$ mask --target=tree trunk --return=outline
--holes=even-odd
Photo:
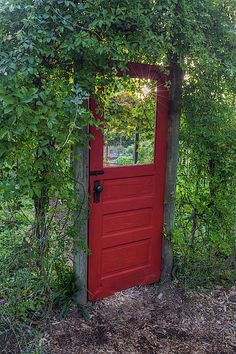
[[[35,217],[35,233],[38,252],[39,250],[37,261],[37,265],[39,272],[41,276],[45,276],[46,274],[45,265],[45,261],[47,249],[47,216],[49,205],[49,201],[48,190],[46,187],[42,187],[41,191],[40,196],[34,196],[33,201],[34,199]]]
[[[181,105],[183,74],[181,67],[177,61],[177,56],[172,55],[170,61],[171,88],[170,89],[169,114],[168,131],[167,153],[166,160],[166,175],[165,192],[164,215],[164,227],[162,247],[162,269],[161,280],[165,281],[171,278],[173,263],[173,253],[172,236],[174,228],[175,212],[176,188],[179,142],[179,131],[180,123]]]
[[[33,198],[35,214],[34,229],[35,236],[35,240],[37,244],[36,247],[38,255],[36,259],[36,264],[39,272],[42,277],[46,275],[45,263],[47,255],[47,245],[48,241],[47,228],[47,218],[49,206],[49,188],[47,178],[49,172],[48,165],[48,158],[46,154],[38,155],[38,150],[35,156],[35,163],[39,164],[44,167],[38,172],[39,193],[35,194],[34,192]],[[53,147],[53,144],[48,144],[47,148],[50,149]]]

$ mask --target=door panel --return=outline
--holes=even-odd
[[[155,131],[153,163],[122,166],[114,165],[114,151],[110,152],[109,160],[104,161],[104,141],[101,129],[90,127],[95,139],[91,141],[90,160],[90,184],[91,206],[89,225],[89,246],[91,253],[89,257],[88,282],[88,296],[90,300],[95,300],[132,286],[146,284],[159,280],[161,264],[161,240],[163,221],[164,187],[165,175],[165,157],[168,122],[168,91],[164,84],[168,78],[161,73],[157,67],[149,65],[130,63],[128,67],[128,72],[131,77],[156,80],[157,92],[156,126]],[[99,202],[94,196],[94,189],[96,185],[104,189],[99,193]],[[95,102],[92,102],[91,107],[96,118],[103,121],[103,117],[97,116]],[[123,151],[128,150],[122,147]],[[138,163],[136,155],[136,163]]]
[[[106,215],[103,216],[103,236],[110,235],[120,233],[126,231],[126,232],[132,230],[138,229],[145,226],[150,225],[152,213],[152,207],[135,210],[130,210],[130,206],[127,211],[122,210],[122,211]]]
[[[103,250],[102,255],[102,272],[103,276],[113,274],[121,271],[122,270],[132,270],[138,267],[144,266],[148,265],[149,261],[149,254],[150,242],[147,238],[147,240],[137,241],[114,247],[111,247]]]
[[[104,183],[103,204],[110,201],[117,201],[122,199],[135,198],[137,195],[137,190],[140,197],[146,196],[148,195],[152,195],[154,190],[154,176],[142,176],[138,177],[122,178],[117,179],[105,180]],[[140,185],[143,187],[140,189]]]

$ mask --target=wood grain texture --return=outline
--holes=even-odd
[[[84,305],[87,303],[87,283],[88,271],[87,252],[83,250],[80,244],[83,243],[85,248],[85,250],[88,245],[88,195],[89,173],[89,149],[88,147],[89,143],[88,141],[84,148],[82,148],[77,145],[74,147],[73,156],[74,154],[73,164],[75,183],[75,191],[77,195],[77,199],[76,228],[75,246],[74,263],[73,262],[76,281],[76,285],[77,291],[74,296],[74,299],[77,304]],[[87,128],[84,131],[86,138],[87,134]]]
[[[166,161],[166,171],[165,192],[164,215],[164,229],[162,245],[162,269],[161,280],[164,281],[168,280],[171,276],[173,265],[173,251],[172,240],[171,240],[174,228],[175,212],[176,188],[177,170],[179,146],[179,129],[180,125],[181,103],[182,89],[183,73],[181,68],[177,61],[176,57],[172,57],[170,66],[171,74],[170,102],[169,105],[168,130]]]

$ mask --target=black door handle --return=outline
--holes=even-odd
[[[101,183],[100,182],[99,180],[95,180],[94,183],[94,203],[99,203],[100,201],[100,194],[103,190],[103,186],[99,184]]]

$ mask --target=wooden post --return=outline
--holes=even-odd
[[[77,292],[75,293],[74,298],[76,304],[81,305],[85,305],[87,302],[87,259],[88,255],[87,251],[88,243],[88,215],[89,211],[88,198],[89,169],[89,142],[87,137],[88,133],[87,129],[84,131],[85,139],[83,147],[76,145],[73,152],[73,166],[75,182],[75,188],[77,203],[76,219],[75,224],[76,229],[75,244],[74,265],[74,269]]]
[[[137,164],[138,160],[138,156],[139,152],[138,153],[139,143],[139,129],[137,126],[136,129],[134,140],[134,164]]]
[[[173,264],[173,254],[172,237],[174,228],[175,212],[176,189],[177,169],[179,145],[179,132],[181,108],[182,87],[183,79],[183,72],[179,64],[178,64],[176,56],[172,56],[170,62],[171,87],[170,90],[169,113],[167,150],[166,165],[165,201],[164,204],[164,227],[162,247],[162,268],[161,281],[165,281],[171,278]]]

